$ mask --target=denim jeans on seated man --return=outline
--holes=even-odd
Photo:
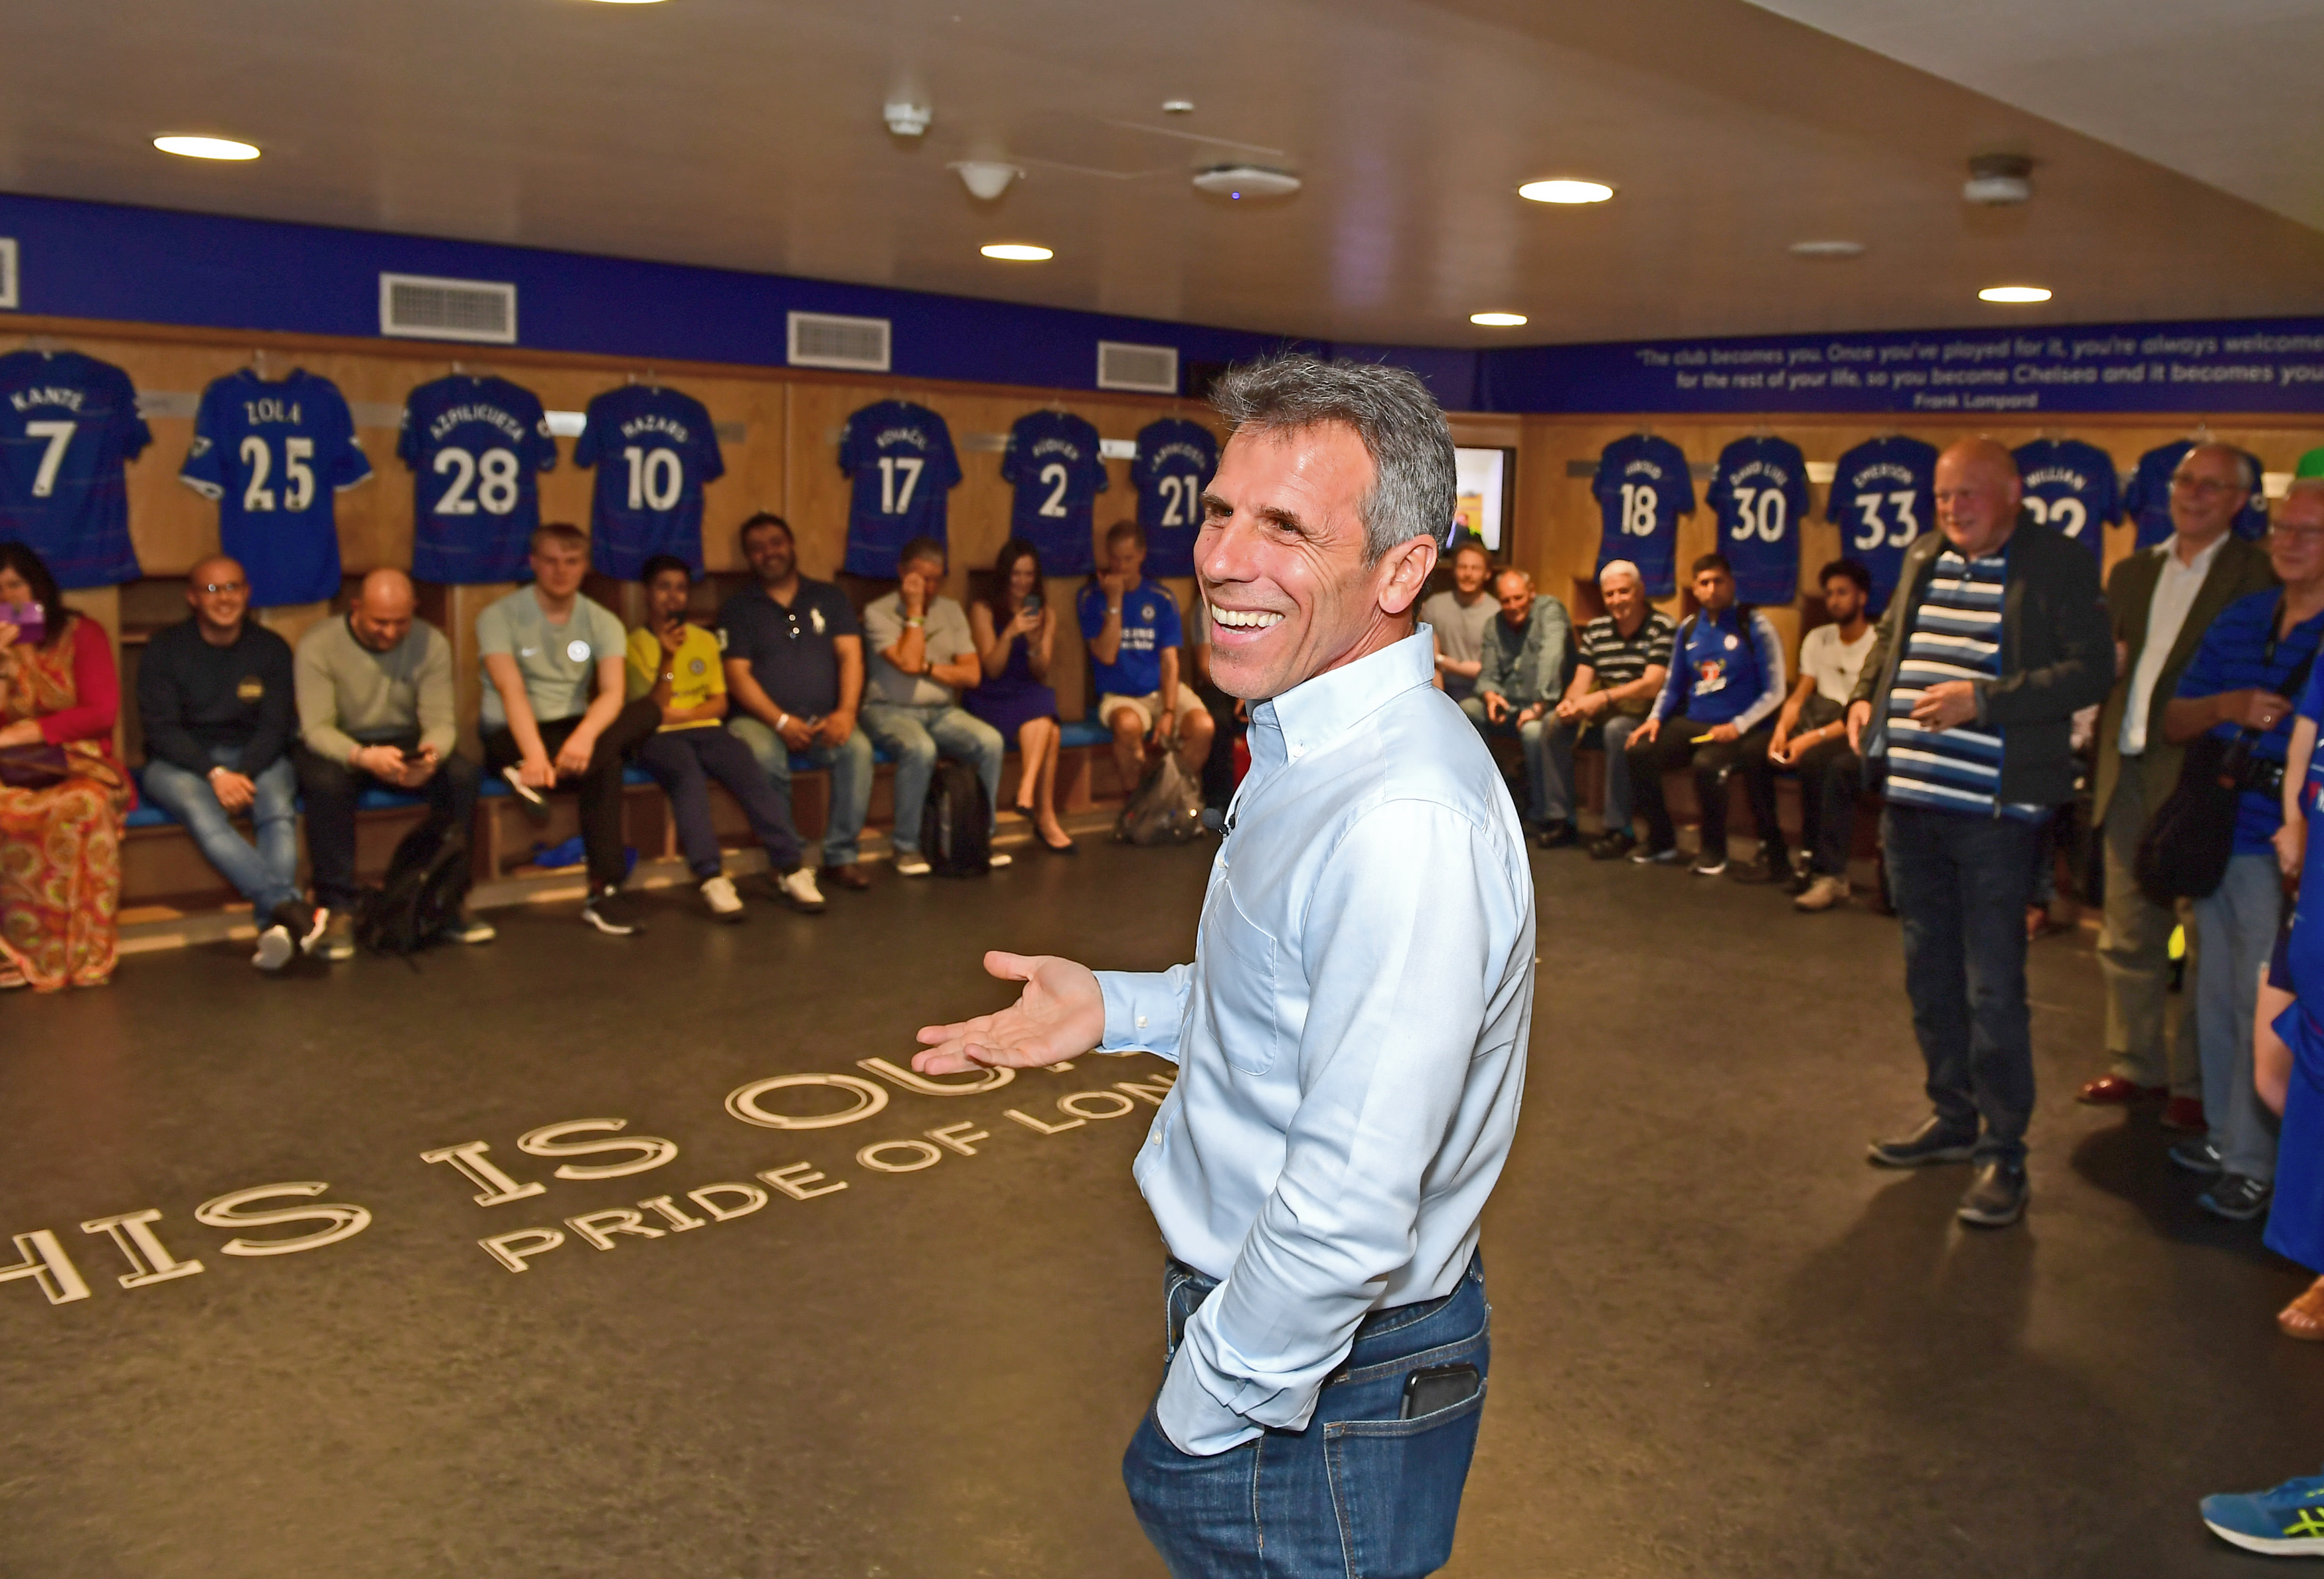
[[[256,846],[238,834],[208,780],[161,759],[149,762],[143,773],[143,790],[187,827],[205,856],[250,903],[262,926],[278,904],[302,897],[297,882],[297,775],[289,757],[280,757],[253,779],[254,799],[247,811],[256,836]],[[213,749],[216,765],[235,769],[244,754],[239,745]]]
[[[851,865],[858,862],[861,834],[867,817],[875,767],[872,741],[860,725],[837,747],[818,741],[798,754],[814,767],[828,770],[830,795],[828,817],[822,847],[822,864],[826,867]],[[727,729],[747,745],[775,790],[788,805],[791,801],[792,753],[771,727],[752,716],[731,717]]]
[[[423,796],[430,808],[426,818],[405,837],[417,840],[414,849],[432,849],[447,834],[471,839],[482,772],[478,763],[456,753],[441,759],[436,771],[417,790],[406,791],[363,770],[327,758],[301,745],[292,754],[305,806],[308,849],[317,902],[338,910],[354,907],[363,892],[356,875],[357,805],[362,793],[375,787]],[[364,740],[363,745],[417,749],[420,739],[416,734],[386,740]]]
[[[1517,739],[1527,771],[1527,826],[1568,819],[1572,814],[1570,793],[1565,797],[1562,808],[1553,806],[1553,786],[1561,790],[1572,780],[1570,765],[1562,780],[1552,777],[1554,771],[1549,760],[1549,731],[1555,719],[1545,716],[1517,725],[1518,707],[1508,706],[1499,723],[1489,721],[1483,697],[1473,695],[1458,704],[1482,737]]]
[[[1644,716],[1616,713],[1604,717],[1600,729],[1606,779],[1604,829],[1609,833],[1628,831],[1634,811],[1634,799],[1626,747],[1632,733],[1644,720]],[[1550,820],[1570,820],[1576,804],[1574,751],[1581,734],[1591,726],[1587,722],[1561,719],[1553,715],[1546,716],[1545,757],[1550,775],[1544,799]]]
[[[998,808],[1001,769],[1005,747],[1001,733],[960,707],[949,705],[911,706],[867,701],[859,716],[865,733],[896,757],[894,789],[895,822],[890,842],[899,853],[918,854],[923,808],[939,754],[973,764],[983,784],[989,807]]]

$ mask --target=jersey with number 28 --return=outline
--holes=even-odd
[[[676,555],[698,577],[704,572],[701,537],[705,485],[724,474],[723,457],[710,415],[700,402],[674,389],[633,383],[602,392],[591,400],[574,457],[576,466],[596,468],[592,522],[592,568],[601,574],[630,580],[639,574],[646,559],[659,554]]]
[[[947,425],[941,414],[915,403],[888,400],[855,411],[844,427],[837,455],[840,470],[853,478],[844,569],[851,575],[891,578],[898,574],[897,556],[905,542],[921,535],[945,542],[948,493],[963,477]]]
[[[1904,549],[1916,536],[1933,526],[1933,475],[1938,451],[1933,445],[1899,434],[1864,442],[1849,450],[1837,462],[1825,512],[1826,519],[1840,528],[1843,556],[1865,565],[1874,583],[1868,613],[1879,614],[1898,582]]]
[[[444,585],[487,584],[523,579],[530,536],[539,524],[538,473],[554,468],[558,453],[540,402],[531,392],[504,379],[456,374],[414,388],[407,398],[397,453],[415,475],[415,534],[411,574],[416,579]]]
[[[368,479],[373,468],[357,442],[347,402],[331,381],[297,369],[282,381],[268,381],[245,369],[213,382],[203,393],[181,481],[218,503],[221,548],[244,566],[252,606],[263,607],[325,601],[341,593],[342,569],[336,524],[335,494]]]

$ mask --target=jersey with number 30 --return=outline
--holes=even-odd
[[[855,576],[892,578],[898,575],[898,554],[905,543],[920,535],[946,541],[948,492],[963,479],[948,427],[940,414],[915,403],[887,400],[856,411],[844,426],[838,451],[838,467],[853,479],[844,570]]]
[[[1705,500],[1718,514],[1718,548],[1732,566],[1738,602],[1755,605],[1791,604],[1799,594],[1799,523],[1811,508],[1804,458],[1798,446],[1776,437],[1738,439],[1722,449]]]
[[[1843,556],[1865,565],[1873,582],[1868,613],[1875,616],[1883,611],[1899,579],[1904,550],[1917,535],[1933,526],[1933,472],[1939,451],[1933,445],[1899,434],[1864,442],[1849,450],[1837,462],[1825,512],[1826,519],[1840,528]]]
[[[676,555],[698,577],[704,573],[701,537],[705,485],[724,475],[724,460],[710,415],[701,402],[674,389],[633,383],[603,392],[591,400],[574,457],[576,466],[596,468],[592,520],[592,568],[600,574],[629,580],[638,576],[646,559],[659,554]]]
[[[1194,575],[1194,549],[1203,520],[1201,495],[1218,466],[1218,443],[1210,430],[1196,422],[1176,418],[1157,420],[1139,431],[1130,480],[1139,494],[1138,521],[1148,540],[1147,575],[1157,577]]]
[[[475,585],[523,579],[530,537],[539,523],[538,473],[553,469],[558,457],[540,401],[531,392],[504,379],[456,374],[414,388],[407,398],[397,454],[414,473],[416,531],[410,574],[419,580],[445,585]]]
[[[356,441],[351,412],[335,383],[299,369],[281,381],[268,381],[245,369],[213,382],[203,393],[181,481],[218,503],[221,547],[244,568],[252,606],[263,607],[327,601],[342,590],[342,568],[336,527],[335,494],[371,477],[372,466]]]
[[[1604,448],[1591,487],[1603,511],[1598,569],[1618,559],[1637,564],[1649,597],[1665,597],[1674,593],[1677,519],[1694,511],[1696,502],[1688,464],[1678,446],[1665,438],[1640,433],[1619,439]]]
[[[2023,503],[2026,512],[2088,549],[2095,556],[2102,555],[2104,526],[2121,518],[2115,464],[2110,454],[2084,441],[2038,439],[2013,451],[2024,485]]]
[[[152,442],[129,378],[120,368],[75,352],[20,351],[0,357],[0,540],[23,541],[38,553],[61,587],[71,589],[137,580],[141,572],[129,535],[124,465]]]
[[[1095,569],[1092,541],[1094,497],[1109,486],[1097,429],[1084,419],[1069,412],[1043,410],[1027,413],[1013,424],[1001,467],[1001,477],[1015,487],[1010,531],[1034,543],[1045,575],[1084,576]]]

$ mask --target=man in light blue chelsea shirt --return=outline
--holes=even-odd
[[[1251,763],[1212,872],[1192,963],[1156,974],[1098,973],[1063,958],[989,953],[987,970],[1026,985],[1013,1008],[919,1032],[923,1073],[1047,1065],[1099,1049],[1149,1048],[1180,1068],[1133,1170],[1166,1238],[1167,1376],[1124,1460],[1125,1482],[1145,1529],[1176,1575],[1419,1575],[1446,1562],[1482,1406],[1489,1344],[1477,1226],[1518,1116],[1535,974],[1535,903],[1523,834],[1489,754],[1456,705],[1434,686],[1434,639],[1412,614],[1453,512],[1454,456],[1444,418],[1416,378],[1393,367],[1282,356],[1230,371],[1215,399],[1234,430],[1206,494],[1196,559],[1220,687],[1250,701]]]

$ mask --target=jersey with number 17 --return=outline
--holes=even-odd
[[[0,357],[0,540],[23,541],[39,554],[62,588],[75,589],[136,580],[142,573],[129,535],[124,465],[152,442],[130,379],[120,368],[75,352],[18,351]]]
[[[1603,449],[1591,487],[1601,506],[1602,521],[1598,570],[1618,559],[1636,564],[1650,597],[1665,597],[1675,592],[1676,522],[1697,506],[1688,461],[1674,442],[1649,433],[1636,433],[1612,442]]]
[[[204,392],[180,480],[218,503],[221,548],[244,566],[252,606],[263,607],[327,601],[342,591],[342,568],[336,526],[335,494],[370,478],[373,467],[357,443],[349,406],[332,381],[297,369],[281,381],[267,381],[247,368],[213,382]]]
[[[418,580],[444,585],[485,584],[523,579],[531,534],[539,525],[538,473],[553,469],[558,457],[540,402],[531,392],[503,378],[456,374],[415,387],[407,397],[397,453],[415,475],[415,534],[411,574]]]
[[[947,424],[939,413],[915,403],[890,400],[855,411],[843,428],[837,456],[840,471],[853,478],[844,568],[849,574],[870,577],[895,577],[900,549],[917,536],[946,541],[948,493],[963,477]]]
[[[1868,612],[1875,615],[1883,611],[1900,577],[1903,554],[1913,540],[1933,524],[1933,472],[1939,451],[1934,445],[1898,434],[1869,440],[1846,452],[1836,465],[1824,517],[1840,528],[1843,555],[1866,566],[1873,583]]]
[[[602,575],[634,579],[649,558],[666,553],[683,559],[697,577],[704,572],[701,539],[705,485],[724,474],[723,457],[709,412],[700,402],[672,388],[632,383],[602,392],[590,402],[573,459],[577,466],[596,468],[592,520],[592,568]]]

